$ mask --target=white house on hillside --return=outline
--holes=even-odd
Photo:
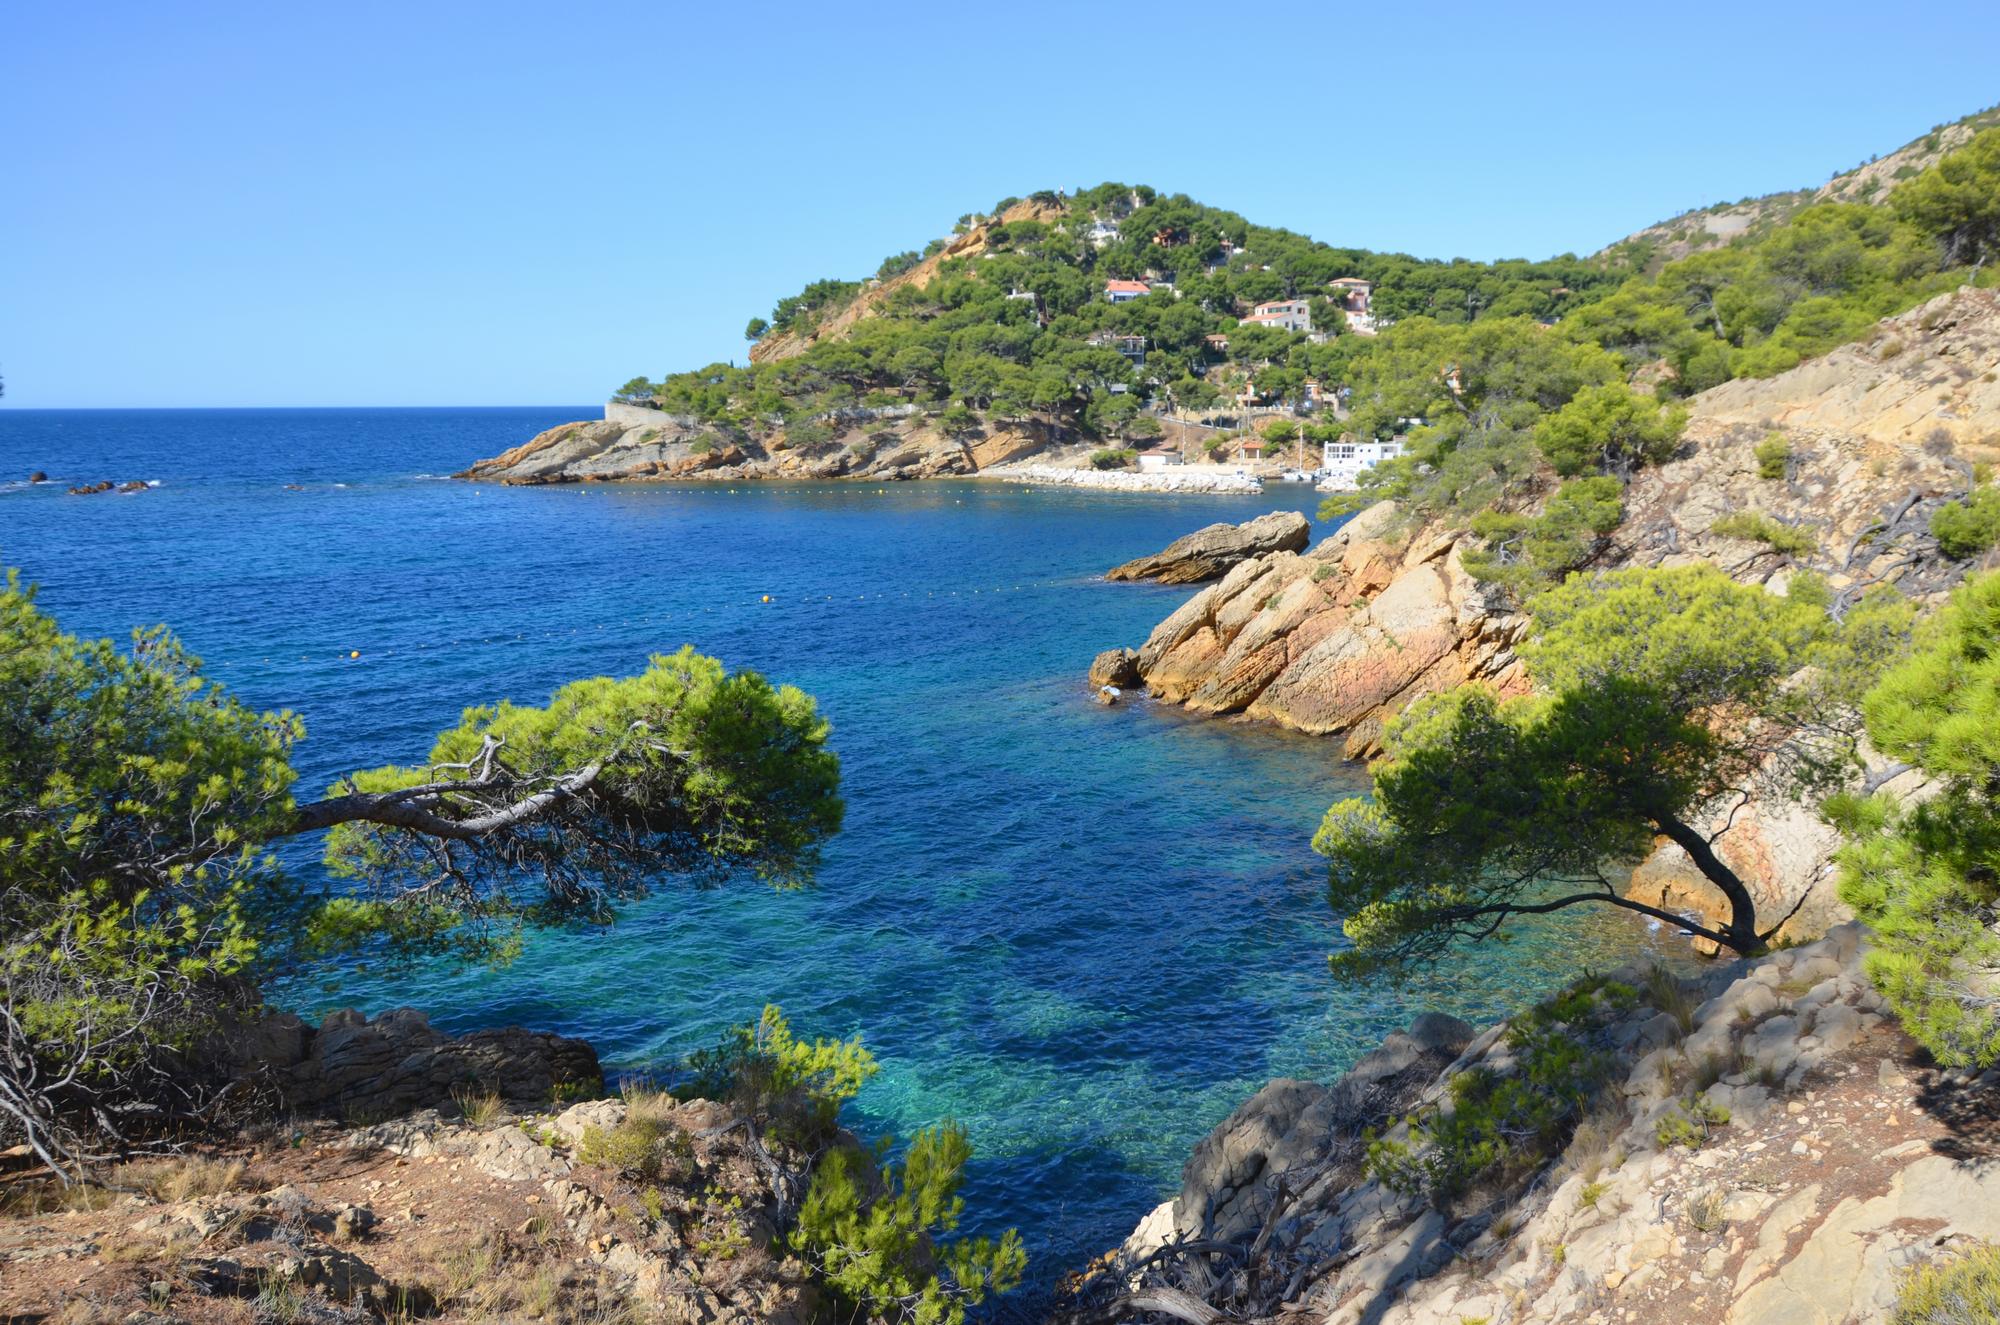
[[[1106,299],[1113,304],[1128,302],[1144,296],[1150,292],[1149,287],[1144,281],[1114,279],[1107,281]]]
[[[1353,491],[1358,489],[1360,475],[1380,461],[1396,458],[1404,454],[1404,443],[1400,440],[1359,442],[1347,437],[1339,441],[1324,443],[1323,466],[1326,475],[1318,486],[1322,491]]]
[[[1261,303],[1242,321],[1246,324],[1281,327],[1292,332],[1308,332],[1312,330],[1308,304],[1304,298]]]
[[[1085,236],[1093,246],[1100,249],[1120,238],[1120,230],[1116,223],[1096,218]]]

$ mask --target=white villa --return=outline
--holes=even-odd
[[[1324,443],[1323,466],[1325,476],[1319,485],[1320,490],[1345,492],[1358,490],[1360,475],[1380,461],[1396,458],[1404,454],[1405,446],[1401,440],[1359,442],[1345,437],[1339,441]]]
[[[1106,282],[1106,300],[1114,304],[1128,302],[1144,296],[1150,292],[1150,288],[1144,281],[1113,279]]]
[[[1140,453],[1138,457],[1138,465],[1141,472],[1154,472],[1183,465],[1183,457],[1177,449],[1162,445]]]
[[[1281,327],[1292,332],[1308,332],[1312,330],[1308,302],[1302,298],[1267,302],[1257,305],[1251,313],[1241,320],[1247,324]]]
[[[1096,218],[1085,235],[1095,248],[1101,249],[1107,245],[1118,240],[1120,236],[1120,229],[1116,223]]]

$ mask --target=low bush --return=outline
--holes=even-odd
[[[661,1117],[634,1109],[615,1128],[585,1127],[576,1153],[580,1162],[608,1168],[651,1182],[676,1171],[693,1155],[692,1140],[683,1129]]]
[[[1705,1143],[1715,1127],[1725,1124],[1731,1119],[1729,1111],[1702,1096],[1695,1096],[1671,1107],[1655,1126],[1655,1140],[1663,1151],[1679,1145],[1693,1151]]]
[[[1968,560],[1984,553],[2000,542],[2000,488],[1982,487],[1969,494],[1966,498],[1944,504],[1933,515],[1930,528],[1944,554],[1955,559]]]
[[[1365,1162],[1367,1173],[1395,1191],[1425,1197],[1441,1208],[1480,1185],[1505,1183],[1537,1168],[1566,1143],[1584,1112],[1602,1091],[1617,1061],[1611,1053],[1588,1043],[1588,1031],[1635,1004],[1637,994],[1628,986],[1591,977],[1517,1019],[1506,1034],[1517,1066],[1505,1074],[1481,1067],[1459,1074],[1450,1085],[1452,1107],[1407,1118],[1408,1140],[1370,1137]]]
[[[1136,459],[1136,451],[1129,448],[1105,448],[1094,452],[1090,458],[1090,463],[1093,468],[1099,470],[1111,470],[1129,467]]]
[[[770,1120],[782,1138],[813,1145],[832,1134],[840,1107],[880,1070],[858,1037],[845,1041],[824,1038],[808,1041],[796,1038],[778,1005],[766,1005],[757,1024],[733,1027],[714,1048],[693,1054],[685,1066],[686,1076],[673,1091],[681,1099],[704,1098],[736,1101],[752,1113]]]
[[[1888,1325],[1995,1325],[2000,1322],[2000,1246],[1984,1243],[1961,1254],[1912,1269],[1901,1288]]]
[[[1789,441],[1780,433],[1772,431],[1752,449],[1758,464],[1759,476],[1764,479],[1773,480],[1786,478],[1793,454]]]
[[[1709,532],[1718,536],[1762,542],[1774,551],[1793,557],[1799,557],[1814,551],[1818,541],[1808,531],[1781,523],[1758,512],[1736,512],[1720,519],[1710,526]]]

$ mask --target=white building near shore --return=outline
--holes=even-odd
[[[1358,489],[1361,474],[1379,462],[1401,456],[1406,448],[1401,440],[1359,442],[1346,438],[1339,441],[1325,443],[1323,451],[1324,477],[1318,486],[1323,491],[1354,491]]]

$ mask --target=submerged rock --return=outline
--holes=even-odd
[[[1117,581],[1151,579],[1168,584],[1196,583],[1220,577],[1239,563],[1254,557],[1280,552],[1301,552],[1310,540],[1310,523],[1302,513],[1272,512],[1241,524],[1216,523],[1179,539],[1159,553],[1129,561],[1107,572],[1106,579]]]

